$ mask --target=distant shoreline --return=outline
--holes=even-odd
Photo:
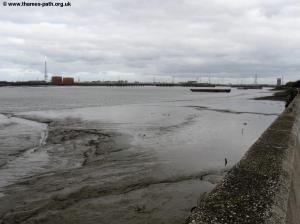
[[[62,84],[58,85],[43,81],[36,81],[16,82],[12,82],[0,81],[0,87],[5,87],[9,86],[18,87],[22,87],[26,86],[31,87],[36,87],[59,86],[95,86],[118,87],[142,87],[146,86],[167,87],[212,87],[223,86],[235,88],[249,88],[258,87],[262,88],[265,87],[269,88],[272,87],[276,87],[273,85],[264,84],[258,85],[243,85],[221,84],[199,83],[190,82],[178,83],[156,82],[158,83],[146,82],[120,82],[116,81],[98,82],[82,82],[71,84]]]

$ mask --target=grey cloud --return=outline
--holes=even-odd
[[[149,76],[155,76],[175,75],[181,78],[210,73],[217,77],[248,77],[257,72],[262,76],[275,78],[279,74],[284,74],[292,79],[296,77],[299,68],[300,50],[300,2],[295,0],[258,0],[248,1],[226,0],[168,0],[164,1],[154,0],[92,0],[88,1],[80,0],[73,0],[71,8],[18,8],[0,7],[0,79],[14,79],[17,75],[30,79],[34,78],[38,75],[42,78],[44,58],[48,59],[50,72],[57,73],[67,73],[75,76],[81,74],[81,80],[91,80],[97,77],[115,78],[117,74],[132,79],[149,80]]]

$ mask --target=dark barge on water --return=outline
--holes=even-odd
[[[230,93],[231,91],[231,89],[210,89],[199,88],[195,89],[189,89],[193,92],[209,92],[220,93],[224,93],[222,92],[226,93]]]

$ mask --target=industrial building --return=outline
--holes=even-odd
[[[281,86],[282,84],[282,79],[281,78],[277,78],[277,86]]]
[[[55,85],[62,85],[63,81],[62,76],[52,76],[51,81],[52,84]]]
[[[74,83],[74,78],[72,77],[64,77],[62,83],[63,81],[63,85],[73,85]]]
[[[68,77],[56,76],[52,76],[52,77],[51,81],[52,85],[73,85],[74,83],[74,78],[72,77]]]

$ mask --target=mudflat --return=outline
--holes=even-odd
[[[248,91],[234,90],[226,96],[205,94],[200,96],[182,88],[167,89],[161,88],[132,89],[82,88],[61,88],[22,88],[19,94],[6,89],[5,94],[0,94],[0,100],[4,101],[6,106],[1,111],[1,131],[0,204],[0,219],[2,223],[172,223],[183,223],[190,211],[197,203],[202,194],[211,191],[230,167],[238,161],[249,147],[279,114],[285,106],[280,102],[251,100],[254,96],[269,95],[270,91],[254,90]],[[41,98],[32,102],[28,99],[38,92]],[[24,98],[16,108],[19,95]],[[226,168],[224,162],[225,158],[229,161]]]

